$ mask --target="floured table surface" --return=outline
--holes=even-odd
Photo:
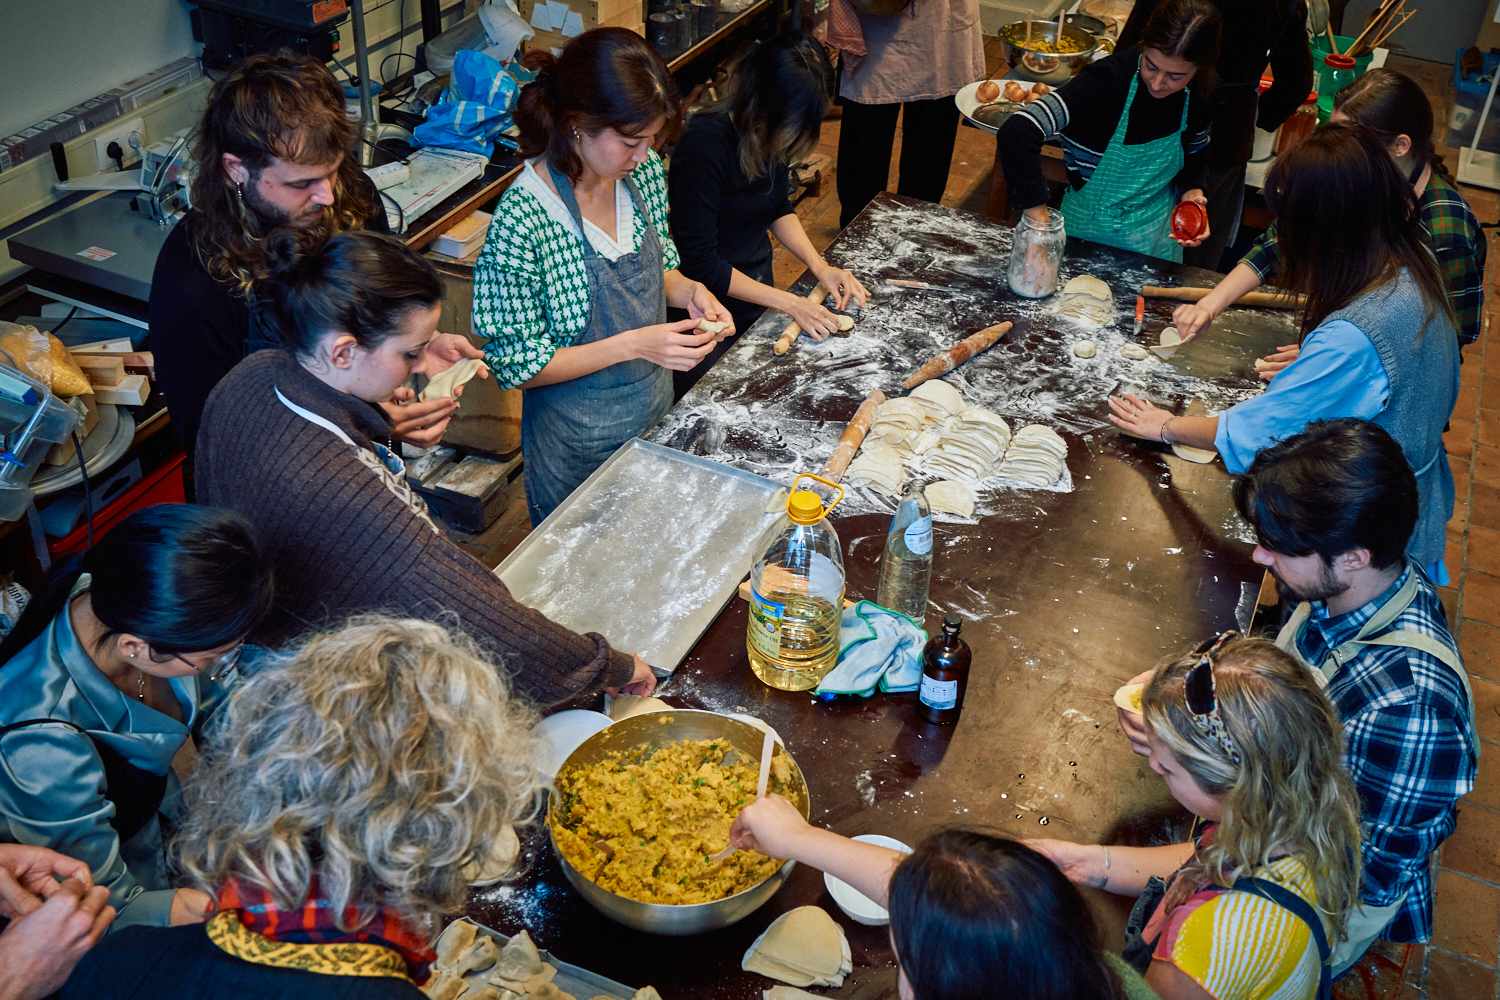
[[[822,700],[769,689],[753,676],[745,654],[745,602],[732,600],[659,694],[671,705],[759,715],[777,729],[807,775],[814,822],[845,834],[882,833],[912,844],[943,823],[983,824],[1019,837],[1045,836],[1089,842],[1164,829],[1142,818],[1171,812],[1165,785],[1130,749],[1115,720],[1113,690],[1160,658],[1249,619],[1262,572],[1251,561],[1252,535],[1235,513],[1223,464],[1192,465],[1158,445],[1122,437],[1108,421],[1107,394],[1133,391],[1181,413],[1197,398],[1214,411],[1261,391],[1253,359],[1296,339],[1295,313],[1265,309],[1231,309],[1170,360],[1127,361],[1118,346],[1133,341],[1134,300],[1142,285],[1212,285],[1212,273],[1070,239],[1062,278],[1091,273],[1112,286],[1116,318],[1101,328],[1050,316],[1056,301],[1018,299],[1005,285],[1011,230],[952,209],[881,194],[828,249],[828,261],[851,269],[877,296],[849,336],[816,343],[803,335],[782,358],[770,350],[787,318],[769,311],[670,413],[651,439],[788,484],[798,471],[817,471],[869,389],[902,396],[901,382],[928,359],[980,329],[1007,320],[1016,324],[993,348],[944,377],[969,403],[996,411],[1012,424],[1046,423],[1067,441],[1072,491],[981,488],[974,519],[937,514],[928,629],[936,629],[944,613],[959,613],[974,659],[963,716],[954,727],[930,726],[915,716],[913,694]],[[666,998],[759,998],[772,981],[739,971],[744,950],[776,916],[802,904],[819,904],[838,920],[854,949],[855,974],[830,997],[895,997],[895,976],[884,928],[862,927],[843,916],[825,890],[820,873],[801,865],[768,905],[734,927],[679,941],[643,935],[611,923],[568,889],[542,836],[524,845],[533,868],[520,882],[476,894],[473,915],[508,931],[524,926],[553,953],[626,983],[655,984]],[[892,500],[855,488],[833,518],[844,547],[850,597],[874,598]],[[1148,298],[1141,345],[1154,345],[1178,302]],[[1088,891],[1112,934],[1122,925],[1117,897]],[[885,277],[925,281],[957,291],[885,291]],[[1084,338],[1098,344],[1095,358],[1077,358],[1071,346]],[[792,291],[812,288],[807,276]]]

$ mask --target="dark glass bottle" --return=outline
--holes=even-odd
[[[962,710],[971,662],[970,646],[958,635],[962,622],[958,615],[950,614],[943,619],[942,634],[929,640],[922,653],[923,672],[920,685],[918,712],[928,722],[941,724],[957,722]]]

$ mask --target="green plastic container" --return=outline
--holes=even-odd
[[[1333,70],[1324,63],[1324,57],[1331,52],[1327,35],[1323,33],[1312,40],[1312,53],[1315,70],[1317,74],[1317,88],[1319,95],[1319,122],[1326,122],[1331,114],[1333,99],[1336,88],[1332,80]],[[1368,70],[1373,59],[1373,52],[1355,59],[1354,77],[1358,78]],[[1344,53],[1355,41],[1354,37],[1334,35],[1339,51]]]

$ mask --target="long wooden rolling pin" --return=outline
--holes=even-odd
[[[819,474],[824,478],[834,482],[840,481],[867,434],[877,410],[887,399],[881,390],[871,390],[858,408]]]
[[[1242,296],[1233,305],[1293,309],[1302,308],[1305,303],[1304,297],[1267,292],[1251,291]],[[1147,285],[1143,287],[1142,294],[1147,297],[1171,298],[1186,302],[1197,302],[1214,290],[1209,288],[1161,287]]]
[[[800,326],[794,319],[785,329],[773,346],[774,353],[779,356],[785,354],[801,331]],[[812,291],[805,296],[808,301],[819,305],[828,294],[821,284],[817,284]]]
[[[910,390],[925,381],[942,376],[990,347],[1013,326],[1012,322],[1004,322],[984,329],[959,342],[925,364],[903,383],[903,388]]]

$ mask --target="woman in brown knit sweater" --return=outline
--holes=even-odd
[[[237,511],[249,519],[274,562],[277,608],[250,641],[274,648],[355,612],[385,612],[453,623],[508,660],[516,687],[539,704],[555,704],[602,688],[649,694],[656,680],[640,657],[613,650],[601,635],[574,633],[515,601],[499,578],[448,540],[432,521],[421,498],[406,485],[401,460],[382,444],[390,430],[376,405],[430,364],[424,349],[436,332],[442,287],[430,264],[393,238],[365,232],[344,233],[311,251],[289,230],[271,238],[278,274],[265,288],[267,319],[279,331],[286,349],[259,351],[238,364],[208,397],[199,434],[196,473],[200,502]]]

